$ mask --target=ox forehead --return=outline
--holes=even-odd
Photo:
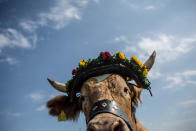
[[[96,81],[96,82],[100,82],[103,81],[108,78],[111,74],[105,74],[103,75],[98,76],[94,77],[91,77],[97,80]]]

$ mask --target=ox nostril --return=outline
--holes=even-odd
[[[120,131],[121,127],[120,129],[120,125],[119,125],[115,127],[113,131]]]
[[[124,120],[119,120],[115,122],[114,121],[112,131],[128,131],[128,127],[125,125],[127,124],[122,121]]]
[[[90,124],[87,129],[87,131],[97,131],[97,127],[96,124]]]
[[[120,121],[115,121],[117,122],[114,122],[112,126],[113,126],[112,131],[120,131],[121,127]]]

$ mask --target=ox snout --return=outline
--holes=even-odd
[[[98,115],[89,122],[87,127],[87,131],[129,131],[129,129],[125,122],[121,118],[114,116],[110,117],[112,116],[101,116],[101,117]]]

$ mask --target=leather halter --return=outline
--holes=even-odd
[[[136,109],[134,105],[132,103],[132,125],[127,115],[123,110],[120,105],[115,102],[116,101],[112,101],[105,99],[100,101],[99,101],[95,103],[92,107],[90,111],[89,118],[87,121],[87,123],[94,118],[97,114],[106,113],[110,113],[115,115],[121,118],[125,121],[128,126],[130,130],[131,131],[133,131],[134,127],[133,121],[134,122],[136,122],[135,115],[135,113]]]

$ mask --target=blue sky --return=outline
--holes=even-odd
[[[77,65],[80,59],[94,58],[102,51],[109,51],[112,53],[119,51],[124,52],[127,57],[136,56],[144,62],[152,52],[153,50],[157,51],[156,63],[148,76],[152,84],[153,98],[145,90],[142,95],[143,103],[137,110],[137,117],[146,127],[152,131],[172,131],[176,130],[181,131],[195,131],[196,113],[196,62],[194,57],[196,57],[196,18],[195,14],[196,10],[196,1],[192,0],[142,0],[138,1],[132,0],[62,0],[44,0],[37,2],[30,0],[0,0],[0,86],[0,124],[1,122],[0,130],[9,131],[38,131],[71,130],[76,131],[81,130],[85,130],[85,120],[82,113],[77,122],[63,122],[59,123],[56,118],[48,115],[48,111],[45,107],[46,101],[55,96],[61,93],[53,89],[46,80],[49,77],[61,82],[66,82],[71,76],[71,72]]]

